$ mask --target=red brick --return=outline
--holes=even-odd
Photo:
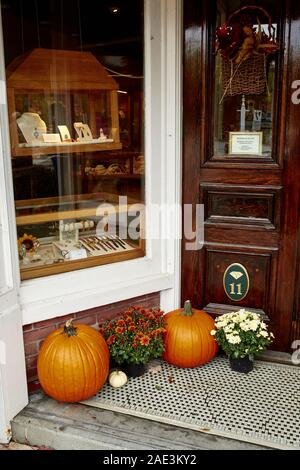
[[[74,314],[70,314],[55,318],[55,323],[58,324],[58,325],[63,323],[64,324],[69,320],[73,318],[75,318],[75,314],[73,313]]]
[[[97,318],[95,314],[92,315],[86,316],[85,316],[81,318],[76,319],[75,324],[75,325],[77,324],[94,325],[97,323]]]
[[[75,314],[74,318],[74,322],[79,322],[77,321],[83,318],[92,316],[96,317],[96,312],[94,312],[90,310],[86,310],[86,311],[79,312]]]
[[[45,339],[51,332],[55,330],[55,325],[45,328],[35,329],[24,333],[24,340],[25,344],[43,339]]]
[[[117,317],[119,315],[117,315],[113,312],[106,312],[104,313],[99,313],[97,316],[98,324],[103,323],[108,320],[111,320]]]
[[[26,343],[25,346],[25,356],[30,356],[38,353],[38,343],[36,342],[32,342],[30,343]]]
[[[37,354],[35,355],[26,357],[26,365],[27,369],[29,369],[36,368],[38,355]]]
[[[38,380],[34,380],[33,382],[29,381],[28,386],[28,393],[30,394],[41,390],[42,389],[40,384]]]
[[[32,330],[33,328],[33,324],[29,324],[27,325],[23,325],[23,332]]]
[[[37,379],[37,368],[35,367],[33,368],[28,368],[26,372],[27,373],[27,377],[28,381],[30,380],[32,381]]]

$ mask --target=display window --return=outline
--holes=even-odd
[[[19,260],[22,280],[34,278],[141,257],[145,254],[143,205],[145,196],[144,107],[144,8],[142,0],[85,2],[51,0],[23,2],[8,0],[2,8],[2,13],[11,152],[17,228]],[[134,212],[131,206],[139,208]]]

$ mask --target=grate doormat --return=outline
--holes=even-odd
[[[195,430],[220,436],[279,449],[300,449],[300,368],[286,365],[257,361],[253,371],[247,375],[231,371],[227,358],[218,357],[210,363],[197,369],[181,369],[170,365],[162,361],[155,361],[144,376],[130,380],[123,388],[115,389],[106,384],[93,399],[83,402],[87,405]]]

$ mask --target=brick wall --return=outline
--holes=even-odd
[[[138,305],[142,305],[146,307],[157,307],[160,303],[160,296],[158,292],[140,297],[93,309],[68,315],[63,317],[59,317],[44,321],[35,323],[23,327],[27,376],[28,385],[29,391],[33,391],[39,388],[39,383],[37,377],[37,358],[40,347],[44,339],[54,330],[63,326],[68,319],[73,318],[75,323],[85,324],[97,327],[107,320],[118,316],[130,306]]]

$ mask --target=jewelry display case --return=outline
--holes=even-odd
[[[128,213],[129,205],[139,202],[128,198],[126,202],[120,206],[117,195],[103,193],[74,196],[65,196],[41,199],[16,201],[18,245],[21,275],[23,280],[105,264],[137,258],[144,255],[144,243],[142,233],[144,215],[140,210],[139,215],[140,230],[136,240],[129,239],[127,235]],[[110,223],[110,229],[107,233],[106,223]]]
[[[134,217],[128,215],[130,205],[143,202],[144,166],[144,156],[137,148],[124,150],[120,139],[118,90],[120,85],[108,73],[94,55],[89,52],[39,49],[34,50],[15,60],[7,67],[7,87],[18,241],[21,279],[25,280],[144,256],[144,242],[143,231],[144,217],[142,208],[138,215],[138,236],[131,238],[127,232],[128,225]],[[126,196],[126,203],[120,202],[119,196]]]
[[[118,84],[107,72],[93,54],[85,52],[39,49],[33,51],[14,60],[7,69],[7,89],[8,99],[12,157],[21,157],[35,155],[104,151],[121,149],[119,130],[118,95]]]

